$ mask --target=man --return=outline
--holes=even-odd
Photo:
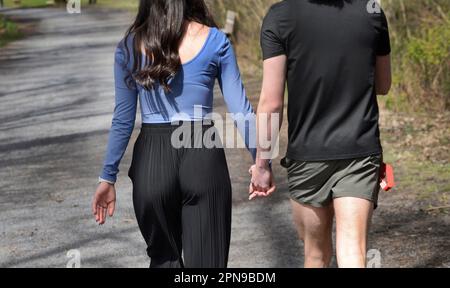
[[[387,21],[383,11],[370,0],[286,0],[272,6],[262,24],[261,41],[264,63],[263,85],[258,108],[258,130],[261,135],[267,129],[271,142],[275,141],[278,135],[271,135],[270,115],[283,114],[285,83],[287,78],[289,137],[287,154],[281,165],[288,169],[289,187],[294,219],[301,239],[304,243],[305,267],[328,267],[332,256],[332,233],[333,217],[336,216],[336,254],[339,267],[366,267],[366,246],[368,229],[372,214],[377,205],[380,167],[382,163],[382,148],[380,143],[378,120],[379,114],[376,95],[386,95],[391,87],[390,45]],[[256,196],[267,197],[275,190],[269,160],[262,157],[266,150],[259,146],[256,166],[252,167],[251,199]],[[260,115],[269,115],[266,119]]]

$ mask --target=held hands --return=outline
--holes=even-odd
[[[258,167],[254,164],[249,170],[249,172],[252,176],[251,183],[249,187],[249,200],[252,200],[257,197],[268,197],[275,192],[276,188],[274,183],[272,170],[269,166],[265,167]]]
[[[116,191],[114,185],[107,183],[103,182],[99,184],[93,200],[92,205],[92,211],[96,221],[100,226],[106,223],[107,213],[111,218],[113,215],[115,210],[116,198]]]

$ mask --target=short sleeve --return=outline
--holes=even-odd
[[[378,37],[376,50],[376,54],[379,56],[385,56],[391,53],[391,49],[389,31],[387,19],[385,14],[382,10],[381,13],[378,22],[379,20],[378,26],[377,24],[378,30]]]
[[[269,11],[265,18],[264,18],[261,30],[261,35],[260,39],[263,56],[263,60],[264,60],[281,55],[285,55],[286,54],[285,50],[278,26],[279,22],[280,23],[275,10],[273,6]]]

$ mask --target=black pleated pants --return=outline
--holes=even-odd
[[[231,184],[224,151],[221,147],[215,148],[206,148],[202,140],[217,137],[215,128],[211,125],[195,124],[191,122],[184,122],[176,126],[169,124],[143,124],[140,134],[134,146],[132,163],[128,173],[133,185],[133,203],[140,230],[147,244],[147,253],[151,260],[150,268],[223,268],[227,267],[231,228]],[[179,132],[182,125],[185,132],[178,139],[182,140],[184,147],[174,146],[172,136],[175,130]],[[190,126],[190,131],[185,129]]]

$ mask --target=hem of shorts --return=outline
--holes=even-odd
[[[379,148],[365,152],[356,153],[350,154],[340,154],[328,156],[311,155],[307,156],[301,156],[288,150],[286,154],[286,157],[293,160],[300,161],[323,161],[342,160],[366,157],[376,155],[383,154],[383,150],[382,148]]]
[[[352,194],[347,195],[343,194],[345,195],[339,195],[333,196],[333,201],[334,199],[343,198],[353,198],[366,200],[374,204],[374,210],[376,210],[378,206],[378,201],[375,201],[373,198],[361,196],[350,195]]]
[[[304,201],[293,196],[289,196],[290,199],[294,201],[303,205],[315,207],[313,208],[323,208],[327,207],[331,204],[331,200],[327,203],[321,203],[308,201]],[[378,202],[371,198],[367,197],[351,195],[342,195],[338,196],[333,196],[333,200],[335,199],[347,197],[352,198],[363,199],[368,201],[374,204],[374,210],[375,210],[379,207]]]
[[[298,199],[291,195],[292,196],[289,196],[290,199],[300,204],[308,206],[311,206],[315,208],[324,208],[330,205],[331,202],[326,203],[322,204],[317,202],[304,201],[300,199]]]

